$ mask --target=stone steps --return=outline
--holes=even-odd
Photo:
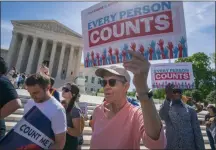
[[[88,108],[88,114],[91,115],[93,114],[93,109],[94,111],[95,106],[88,105],[90,106],[86,107]],[[200,114],[199,112],[197,115],[199,119],[200,120],[204,120],[206,114],[204,113]],[[24,112],[24,108],[21,108],[17,110],[13,113],[16,114],[23,114]]]
[[[92,130],[90,126],[89,128],[89,121],[85,121],[85,125],[84,129],[83,134],[90,135],[92,134]],[[6,130],[9,131],[10,130],[16,125],[17,121],[6,121]],[[203,135],[204,136],[208,135],[206,133],[205,126],[199,126],[201,127],[201,131]],[[163,123],[163,125],[165,129],[165,125]]]
[[[6,124],[6,126],[7,132],[13,128],[16,124],[22,117],[25,109],[21,108],[19,109],[11,115],[5,118]],[[90,147],[90,142],[91,138],[92,130],[89,126],[89,121],[85,121],[85,125],[83,133],[84,143],[82,146],[82,149],[89,149]],[[206,149],[210,149],[209,141],[208,140],[205,129],[205,126],[201,125],[201,127],[200,125],[202,133],[205,143],[205,145]],[[99,104],[96,104],[90,103],[90,99],[89,101],[88,110],[88,118],[92,115],[94,108]],[[205,115],[206,113],[204,112],[202,112],[198,114],[198,117],[200,121],[204,120]],[[27,96],[23,96],[22,95],[21,100],[24,105],[28,100],[30,98]],[[147,148],[143,146],[142,141],[141,142],[140,149],[147,149]],[[85,95],[81,97],[84,99],[87,99],[87,96]],[[96,99],[99,100],[103,98],[101,98]],[[165,127],[164,123],[163,121],[163,126]]]
[[[22,118],[23,114],[24,109],[23,111],[23,109],[20,109],[15,112],[17,113],[12,114],[5,118],[5,121],[18,121]],[[204,118],[202,117],[203,118],[198,118],[198,120],[203,121]],[[92,115],[88,114],[88,118],[90,118],[90,116]]]
[[[86,145],[90,144],[91,136],[92,135],[84,135],[83,137],[84,141],[84,145]],[[204,141],[205,144],[209,144],[208,139],[208,137],[203,137]],[[143,145],[142,139],[140,142],[141,145]]]
[[[89,150],[90,148],[89,143],[88,145],[84,145],[84,143],[81,148],[83,150]],[[207,150],[211,149],[210,144],[205,144],[205,149]],[[140,150],[147,150],[149,148],[144,147],[146,146],[140,145]]]

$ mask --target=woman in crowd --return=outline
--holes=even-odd
[[[206,126],[206,131],[210,144],[212,150],[215,150],[216,146],[215,148],[216,142],[216,109],[213,105],[209,105],[207,108],[207,109],[209,113],[205,116]]]
[[[79,89],[77,85],[68,83],[62,88],[62,96],[65,100],[67,104],[66,106],[67,124],[68,128],[67,129],[66,143],[65,144],[64,150],[75,150],[78,148],[79,142],[79,138],[83,131],[84,125],[84,121],[79,108],[76,102],[79,97]]]

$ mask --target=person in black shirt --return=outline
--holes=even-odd
[[[81,113],[81,111],[76,102],[78,101],[80,95],[79,94],[79,89],[77,85],[76,84],[72,84],[68,83],[62,88],[62,96],[67,103],[66,113],[67,117],[67,133],[65,146],[63,150],[74,150],[78,148],[79,144],[79,139],[82,134],[84,126],[84,118]]]
[[[18,99],[18,95],[14,87],[8,78],[6,77],[7,67],[6,63],[2,57],[0,57],[0,140],[3,136],[4,137],[6,130],[4,118],[8,116],[18,109],[22,106],[20,99]]]

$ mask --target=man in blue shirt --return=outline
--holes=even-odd
[[[205,149],[204,142],[200,127],[200,123],[199,123],[196,111],[190,106],[182,102],[182,90],[180,89],[174,89],[174,85],[168,85],[165,90],[166,94],[166,98],[159,111],[159,114],[162,120],[164,120],[166,125],[166,129],[167,145],[166,149],[184,149],[197,150],[201,150]]]

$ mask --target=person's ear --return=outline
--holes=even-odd
[[[128,91],[128,90],[130,86],[130,85],[127,81],[124,85],[126,91]]]

